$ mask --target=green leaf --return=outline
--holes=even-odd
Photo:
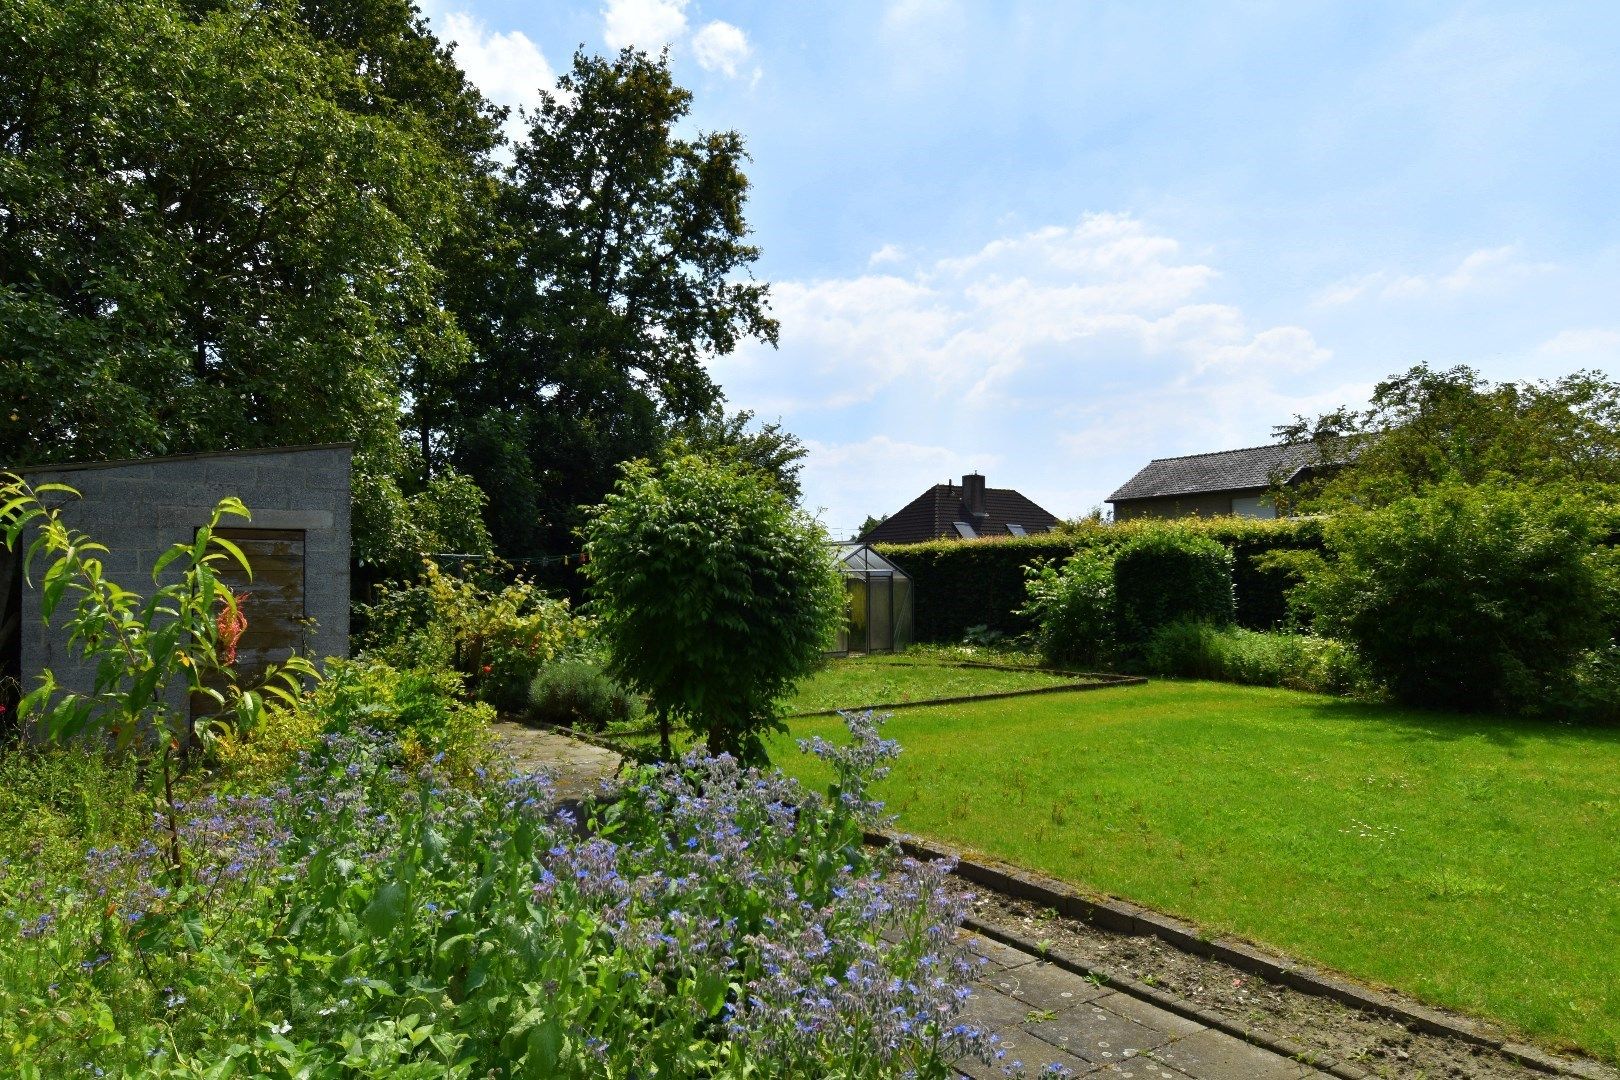
[[[403,886],[394,882],[388,882],[380,886],[373,898],[361,914],[362,922],[375,937],[386,937],[396,928],[408,912],[408,894]]]

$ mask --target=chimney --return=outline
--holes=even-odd
[[[973,473],[962,476],[962,500],[977,525],[987,516],[985,477],[981,474]]]

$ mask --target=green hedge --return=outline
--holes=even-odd
[[[1064,560],[1080,548],[1115,548],[1137,536],[1172,526],[1191,529],[1229,546],[1235,557],[1234,584],[1238,625],[1253,629],[1271,629],[1281,624],[1286,613],[1285,593],[1289,583],[1281,573],[1261,571],[1255,564],[1258,555],[1274,549],[1322,549],[1322,523],[1316,519],[1263,520],[1227,517],[1206,519],[1136,520],[1117,524],[1087,521],[1060,526],[1061,531],[1027,538],[984,539],[972,541],[942,540],[910,545],[877,545],[880,553],[894,561],[914,578],[915,639],[922,642],[958,641],[967,627],[983,624],[1012,635],[1031,630],[1029,622],[1015,613],[1026,601],[1024,567],[1041,560]]]

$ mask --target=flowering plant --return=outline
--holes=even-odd
[[[203,1075],[225,1060],[241,1075],[680,1077],[948,1077],[950,1062],[985,1045],[958,1017],[974,967],[951,931],[964,910],[945,866],[862,845],[870,772],[895,752],[868,716],[852,720],[853,746],[834,751],[843,790],[826,799],[781,776],[705,755],[629,773],[606,807],[581,824],[559,806],[545,778],[483,776],[470,788],[449,785],[434,762],[412,773],[376,731],[328,732],[278,790],[186,803],[180,833],[198,870],[192,888],[178,896],[147,868],[160,858],[162,834],[92,854],[78,879],[52,891],[0,876],[8,917],[0,925],[0,1065],[62,1073],[86,1064],[120,1075]]]

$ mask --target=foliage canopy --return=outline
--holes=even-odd
[[[844,593],[823,531],[756,470],[685,454],[655,466],[643,460],[627,464],[616,487],[585,528],[590,593],[600,632],[610,647],[612,672],[648,695],[653,710],[666,722],[677,717],[705,736],[711,752],[728,752],[750,761],[764,757],[759,733],[779,726],[774,703],[819,662],[843,613]]]

